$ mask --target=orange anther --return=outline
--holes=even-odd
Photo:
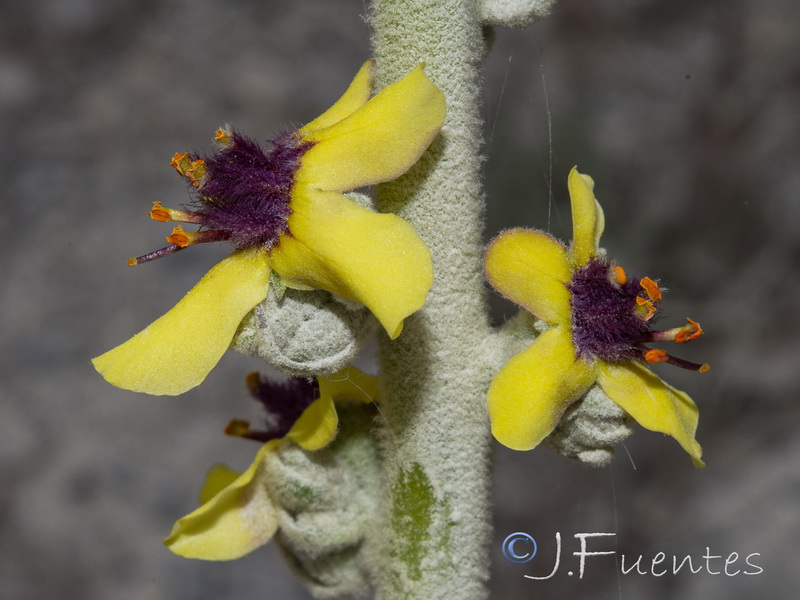
[[[131,258],[127,260],[127,265],[131,267],[134,267],[138,265],[138,262],[137,258]]]
[[[705,363],[703,363],[698,370],[700,373],[704,373],[709,371],[711,367],[710,366],[709,364]]]
[[[224,129],[220,128],[215,133],[215,141],[216,141],[224,145],[230,145],[231,143],[230,133]]]
[[[260,387],[261,379],[259,372],[255,371],[249,373],[246,377],[246,385],[249,391],[254,394],[258,391]]]
[[[652,349],[646,352],[644,357],[646,362],[651,364],[655,364],[659,363],[666,362],[669,358],[668,354],[664,351],[659,349]]]
[[[624,270],[621,266],[615,266],[614,269],[616,277],[616,280],[619,285],[623,285],[627,282],[627,278],[626,274]]]
[[[164,222],[175,221],[185,223],[202,223],[202,216],[198,213],[173,209],[164,207],[162,202],[154,202],[151,210],[148,214],[153,219],[160,222]]]
[[[247,434],[250,430],[250,424],[248,421],[239,419],[232,419],[227,425],[224,430],[225,435],[236,436],[241,437]]]
[[[699,324],[691,319],[687,318],[689,324],[681,328],[676,334],[674,338],[675,341],[681,343],[685,343],[693,340],[703,335],[703,330]]]
[[[642,318],[646,321],[652,318],[657,310],[652,302],[637,295],[636,300],[637,306],[646,310],[646,314],[643,314]],[[644,311],[638,311],[641,313]]]
[[[188,153],[176,153],[171,160],[170,164],[181,176],[185,176],[188,169],[190,169],[192,164]]]
[[[171,235],[165,239],[170,243],[182,247],[186,247],[192,243],[192,234],[185,232],[182,226],[177,226],[172,229]]]
[[[659,302],[662,298],[662,294],[658,286],[655,281],[648,277],[644,277],[640,282],[641,287],[645,290],[648,296],[653,302]]]
[[[148,214],[152,219],[161,222],[167,222],[171,220],[169,210],[164,208],[162,202],[154,202],[151,210]]]
[[[199,181],[204,176],[206,171],[205,162],[200,159],[191,162],[191,166],[186,170],[185,174],[192,183],[193,186],[197,187],[200,185]]]

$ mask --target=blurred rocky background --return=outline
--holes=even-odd
[[[608,469],[590,470],[543,449],[521,454],[499,448],[496,454],[496,539],[492,546],[492,598],[779,599],[797,590],[800,529],[800,375],[800,201],[800,39],[793,0],[559,0],[551,17],[522,31],[496,30],[485,73],[487,238],[508,225],[532,225],[568,239],[570,222],[564,182],[574,163],[593,176],[608,219],[603,246],[630,271],[660,279],[671,290],[665,299],[665,322],[678,324],[688,315],[702,323],[708,335],[676,354],[713,365],[708,375],[658,369],[671,383],[690,392],[701,407],[700,440],[709,467],[699,472],[671,439],[637,430]],[[244,468],[256,446],[221,434],[229,418],[257,415],[245,392],[244,377],[259,361],[228,352],[203,386],[177,398],[154,398],[113,389],[94,373],[88,359],[116,345],[166,311],[226,252],[224,248],[200,248],[132,270],[125,259],[161,246],[168,229],[145,216],[153,199],[174,207],[187,199],[184,185],[168,165],[173,152],[206,148],[216,128],[227,121],[263,140],[287,124],[309,121],[336,99],[369,52],[364,0],[37,0],[0,3],[0,117],[2,370],[0,388],[0,597],[21,600],[48,598],[133,599],[307,598],[272,545],[233,563],[204,563],[175,558],[160,544],[175,519],[192,510],[205,470],[217,461]],[[539,555],[527,565],[511,565],[500,553],[502,539],[519,530],[539,540]],[[578,578],[576,532],[617,532],[616,538],[589,540],[589,550],[617,550],[619,555],[588,557],[584,578]],[[701,573],[653,576],[650,561],[662,551],[666,557],[656,572],[689,554]],[[563,537],[561,570],[549,580],[533,581],[522,575],[545,576],[553,567],[556,531]],[[723,559],[738,552],[727,573],[749,569],[745,556],[764,570],[760,575],[725,575]],[[644,575],[619,573],[620,553],[629,567],[640,554]],[[496,302],[496,320],[510,316],[512,307]]]

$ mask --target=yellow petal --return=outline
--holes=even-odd
[[[387,87],[363,106],[343,120],[329,127],[309,132],[303,139],[316,143],[301,157],[301,166],[296,175],[296,186],[309,186],[314,189],[343,192],[393,179],[404,173],[415,163],[438,133],[444,121],[445,113],[445,101],[443,93],[427,78],[421,65],[401,80]]]
[[[338,417],[332,397],[328,394],[324,394],[306,408],[300,417],[293,425],[286,437],[307,450],[317,450],[329,444],[335,437],[338,425]]]
[[[330,376],[322,376],[318,377],[320,398],[313,402],[303,413],[286,436],[307,450],[316,450],[329,444],[335,437],[338,425],[338,416],[334,405],[334,401],[351,400],[360,401],[366,403],[373,402],[378,392],[378,378],[366,374],[353,366],[349,366]]]
[[[200,505],[204,504],[210,500],[225,488],[232,484],[242,473],[233,470],[222,464],[217,464],[212,467],[207,474],[203,487],[199,495]]]
[[[361,107],[369,100],[372,90],[372,74],[375,66],[374,61],[369,60],[364,63],[344,94],[334,105],[317,118],[300,129],[298,133],[303,136],[315,130],[328,127],[344,119]]]
[[[124,389],[158,395],[177,395],[199,385],[217,363],[227,348],[243,317],[256,305],[266,297],[269,274],[268,258],[262,250],[236,251],[216,265],[167,313],[128,341],[92,360],[97,371],[111,384]]]
[[[506,298],[523,306],[538,317],[550,323],[568,325],[570,318],[570,294],[566,287],[572,276],[566,249],[562,244],[544,232],[524,229],[512,229],[502,233],[490,244],[485,257],[485,270],[488,281]]]
[[[583,266],[589,261],[590,257],[596,255],[599,241],[604,227],[604,214],[593,193],[594,183],[589,176],[580,174],[574,166],[568,177],[568,187],[571,200],[573,227],[573,238],[570,253],[574,265],[578,267]]]
[[[271,254],[271,264],[286,285],[298,289],[323,289],[367,306],[375,315],[392,338],[399,336],[403,320],[423,305],[433,279],[432,263],[428,249],[408,223],[395,215],[377,213],[361,207],[340,194],[317,192],[306,195],[294,194],[292,202],[293,213],[289,217],[290,236],[285,234]]]
[[[349,366],[329,376],[322,376],[318,378],[321,396],[330,395],[335,401],[342,400],[355,400],[367,403],[375,402],[379,392],[378,385],[378,378],[367,374],[353,366]]]
[[[610,398],[646,429],[667,434],[675,438],[692,459],[696,467],[703,467],[704,463],[700,460],[702,450],[695,437],[699,416],[697,407],[688,395],[668,385],[642,364],[635,361],[619,365],[606,363],[601,363],[598,375],[598,383]]]
[[[595,378],[595,365],[577,358],[568,330],[556,326],[542,333],[531,346],[511,359],[495,377],[490,386],[487,396],[488,408],[494,437],[503,445],[516,450],[529,450],[535,447],[555,428],[566,409],[589,389]]]
[[[278,527],[277,511],[267,491],[263,474],[263,458],[279,446],[281,440],[273,440],[262,446],[250,467],[234,481],[197,510],[177,521],[165,543],[171,551],[183,557],[210,560],[231,560],[241,557],[267,542],[274,534]]]

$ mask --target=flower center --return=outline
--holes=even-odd
[[[686,326],[659,331],[649,329],[649,322],[656,312],[662,293],[657,283],[648,277],[640,278],[628,278],[623,269],[603,259],[592,258],[587,265],[574,272],[572,282],[567,286],[571,294],[572,322],[572,336],[579,357],[587,359],[594,358],[616,363],[637,359],[650,363],[667,362],[681,367],[703,372],[709,369],[707,364],[697,364],[673,357],[662,350],[652,349],[644,344],[651,342],[674,341],[681,343],[688,342],[703,334],[699,324],[689,319]]]
[[[250,394],[263,405],[266,415],[264,430],[252,430],[248,421],[237,419],[230,421],[225,430],[225,434],[250,439],[264,443],[270,440],[285,437],[302,414],[319,396],[319,386],[317,380],[310,381],[299,377],[293,377],[283,382],[271,381],[257,372],[248,374],[247,384]]]
[[[648,325],[637,310],[637,299],[642,291],[638,279],[632,279],[619,283],[609,262],[592,258],[587,265],[574,273],[572,282],[568,287],[571,293],[573,339],[580,357],[595,356],[607,361],[618,362],[638,356],[637,345],[645,341]]]
[[[288,218],[291,213],[290,195],[301,157],[310,146],[293,134],[283,134],[271,141],[271,149],[267,152],[260,145],[235,131],[231,132],[222,129],[217,131],[215,138],[220,145],[220,150],[203,157],[186,153],[174,155],[171,165],[191,184],[195,196],[190,210],[185,211],[166,208],[159,202],[154,202],[150,215],[154,220],[164,222],[173,221],[200,225],[200,231],[188,232],[181,226],[176,226],[168,238],[169,246],[130,260],[129,265],[133,266],[176,252],[194,244],[227,240],[238,249],[261,247],[268,251],[279,243],[280,236],[288,231]]]

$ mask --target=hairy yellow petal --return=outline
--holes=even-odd
[[[268,493],[263,476],[263,464],[265,456],[279,447],[280,440],[271,440],[260,449],[254,461],[246,471],[197,510],[177,521],[165,543],[171,551],[183,557],[207,560],[231,560],[241,557],[267,542],[278,529],[277,511]]]
[[[236,251],[216,265],[167,313],[128,341],[92,360],[97,371],[111,384],[124,389],[158,395],[177,395],[199,385],[223,355],[244,316],[266,297],[269,277],[268,258],[262,250]]]
[[[576,358],[568,330],[557,326],[544,332],[525,350],[511,359],[495,377],[490,386],[487,396],[488,408],[494,437],[503,445],[516,450],[529,450],[535,447],[555,428],[566,409],[583,395],[595,380],[595,365]]]
[[[338,425],[338,417],[332,397],[328,394],[322,394],[322,396],[305,409],[301,416],[293,425],[286,437],[307,450],[317,450],[329,444],[335,437]]]
[[[429,250],[409,224],[395,215],[377,213],[361,207],[339,193],[314,192],[306,195],[296,194],[292,201],[293,212],[289,219],[290,236],[284,235],[271,255],[271,264],[286,285],[298,289],[323,289],[366,306],[372,311],[392,338],[399,336],[403,320],[423,305],[433,279],[433,270]]]
[[[286,437],[307,450],[317,450],[329,444],[335,437],[338,425],[338,417],[335,407],[334,401],[352,400],[367,403],[374,401],[378,391],[378,378],[366,374],[353,366],[349,366],[330,376],[322,376],[318,377],[320,398],[312,403],[295,423]]]
[[[365,373],[353,366],[349,366],[329,376],[322,376],[318,378],[321,396],[329,395],[335,400],[356,400],[366,403],[375,402],[379,392],[377,377]]]
[[[589,176],[580,174],[574,166],[568,177],[568,188],[571,200],[573,227],[573,238],[570,253],[573,264],[577,267],[584,266],[597,252],[599,240],[604,228],[604,214],[593,193],[594,183]]]
[[[623,364],[601,363],[599,367],[598,383],[610,398],[646,429],[667,434],[676,439],[686,452],[690,455],[695,466],[701,467],[705,466],[701,459],[702,450],[695,437],[699,416],[697,407],[688,395],[668,385],[641,363],[633,361]]]
[[[571,272],[566,249],[562,244],[544,232],[524,229],[512,229],[504,232],[494,239],[486,251],[485,268],[487,278],[493,287],[506,298],[526,308],[538,317],[550,323],[568,325],[570,318],[570,295],[566,286],[571,280]]]
[[[230,485],[243,474],[233,470],[222,464],[217,464],[212,467],[207,474],[203,486],[199,495],[199,500],[201,505],[209,501],[221,491]]]
[[[326,128],[309,132],[303,139],[315,144],[301,157],[301,167],[297,172],[296,185],[322,190],[342,192],[394,179],[404,173],[416,162],[439,132],[445,118],[445,100],[443,94],[428,78],[420,65],[401,80],[387,87],[348,117]]]
[[[369,60],[364,63],[344,94],[335,104],[321,115],[300,129],[298,133],[302,136],[306,136],[312,131],[328,127],[346,118],[362,106],[369,100],[372,90],[372,74],[375,66],[374,61]]]

